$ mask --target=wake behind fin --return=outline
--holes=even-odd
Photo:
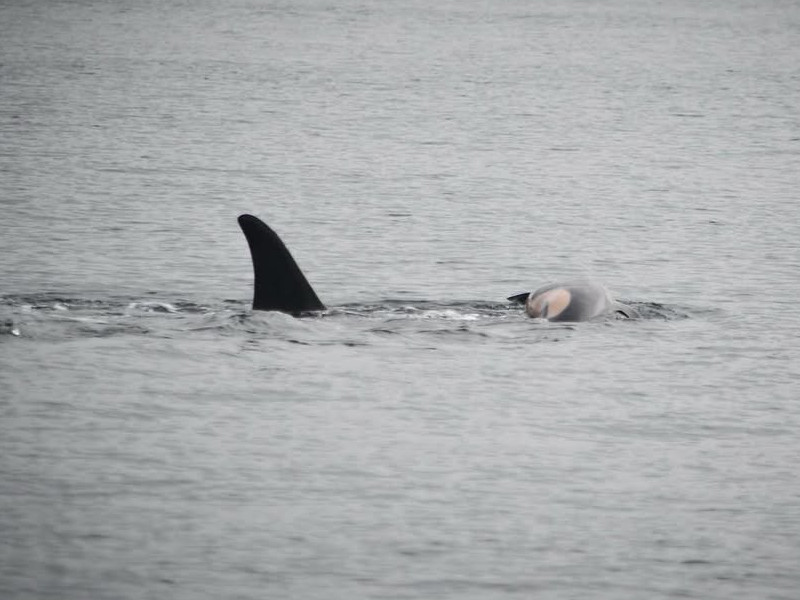
[[[247,240],[251,252],[254,274],[253,310],[278,311],[294,315],[298,315],[305,312],[326,310],[324,306],[278,235],[271,228],[258,218],[248,214],[244,214],[238,217],[238,222]]]

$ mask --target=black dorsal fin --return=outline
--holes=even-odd
[[[279,236],[268,226],[258,218],[246,213],[238,217],[238,222],[247,240],[251,252],[254,274],[254,291],[252,308],[256,310],[279,311],[295,315],[305,312],[325,310],[325,308]]]

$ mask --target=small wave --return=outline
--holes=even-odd
[[[329,309],[327,316],[347,315],[372,318],[441,320],[462,321],[474,321],[482,319],[507,316],[513,312],[518,312],[515,307],[504,304],[481,302],[465,302],[445,303],[423,300],[396,300],[391,299],[376,303],[349,304]]]
[[[173,305],[166,302],[160,302],[149,301],[145,302],[133,302],[128,305],[127,310],[130,311],[152,312],[161,313],[169,313],[173,314],[178,312],[178,309]]]
[[[104,324],[100,325],[92,324],[93,325],[85,324],[77,328],[78,331],[82,337],[88,337],[103,338],[121,335],[146,335],[150,333],[150,329],[146,327],[136,324]]]
[[[132,311],[166,313],[202,313],[210,310],[206,306],[190,301],[182,300],[162,301],[132,297],[87,298],[64,296],[60,294],[47,293],[8,295],[0,296],[0,306],[4,306],[27,311],[53,311],[57,312],[80,311],[87,311],[99,313],[118,313],[126,311]]]
[[[639,314],[641,319],[650,320],[664,320],[668,321],[675,320],[681,320],[690,318],[690,313],[681,307],[654,302],[630,301],[625,300],[623,302],[634,308]]]

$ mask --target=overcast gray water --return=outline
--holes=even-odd
[[[800,586],[800,345],[800,6],[796,1],[537,1],[457,2],[193,1],[120,3],[87,1],[0,2],[0,597],[73,599],[592,598],[794,599]],[[251,311],[252,275],[249,252],[235,218],[247,211],[277,229],[329,310],[321,316],[301,319]],[[642,313],[642,319],[559,324],[531,320],[505,297],[555,280],[594,277]]]

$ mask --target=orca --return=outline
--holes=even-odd
[[[617,315],[627,318],[635,318],[639,316],[633,308],[613,300],[605,287],[598,283],[588,280],[579,280],[570,282],[550,284],[537,289],[532,292],[525,292],[508,297],[507,300],[524,305],[526,313],[531,317],[557,322],[574,322],[591,320],[602,316]]]
[[[238,217],[238,222],[247,240],[251,254],[254,273],[254,289],[252,310],[278,311],[298,316],[304,313],[325,310],[325,306],[320,300],[280,238],[271,228],[258,218],[248,214],[244,214]]]
[[[296,316],[327,310],[307,280],[278,234],[257,217],[247,214],[238,217],[238,222],[248,242],[252,260],[254,276],[253,310],[277,311]],[[616,314],[631,318],[639,316],[634,309],[614,301],[602,285],[589,281],[578,281],[568,283],[547,285],[532,292],[525,292],[511,296],[507,300],[525,305],[526,312],[529,316],[554,321],[584,321],[607,315]]]

